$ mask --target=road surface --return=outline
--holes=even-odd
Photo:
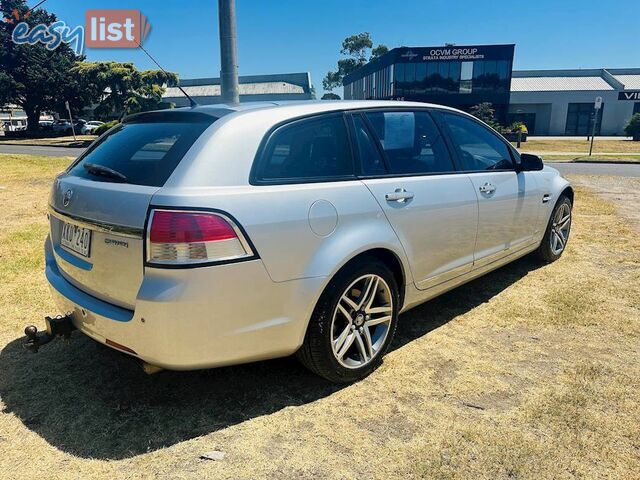
[[[608,175],[630,177],[640,177],[640,163],[634,164],[591,163],[577,163],[555,162],[548,162],[547,165],[554,167],[563,174],[580,174],[603,175]]]
[[[631,177],[640,177],[640,163],[636,164],[591,163],[548,162],[548,165],[552,166],[564,174],[586,174],[609,175]],[[86,149],[82,148],[72,148],[37,146],[7,145],[0,144],[0,153],[26,154],[61,157],[62,156],[77,157]]]
[[[74,158],[81,154],[85,149],[81,148],[54,147],[42,146],[9,145],[8,145],[0,144],[0,153],[11,154],[21,154],[38,155],[56,157],[64,157],[68,156]]]

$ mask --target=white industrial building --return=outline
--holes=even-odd
[[[276,74],[244,76],[239,76],[239,93],[241,102],[259,101],[307,100],[313,98],[310,75],[307,71],[302,73]],[[188,79],[180,80],[180,86],[200,105],[221,103],[221,93],[220,78],[202,78],[200,79]],[[173,103],[178,107],[188,106],[189,102],[177,87],[168,87],[162,97],[164,102]]]
[[[602,97],[603,104],[596,121],[596,135],[624,135],[624,127],[634,113],[640,113],[640,68],[632,69],[549,70],[513,71],[512,76],[510,101],[508,117],[509,121],[524,121],[532,135],[587,135],[591,132],[595,115],[594,104],[597,97]]]

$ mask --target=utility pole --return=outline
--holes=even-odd
[[[591,136],[590,147],[589,152],[589,156],[592,156],[594,138],[596,131],[596,127],[598,120],[599,114],[602,107],[602,103],[603,101],[602,97],[596,97],[594,108],[594,115]]]
[[[218,0],[218,5],[220,45],[221,70],[220,74],[221,80],[221,98],[224,103],[233,104],[239,103],[239,86],[238,77],[236,37],[237,39],[236,27],[235,0]]]

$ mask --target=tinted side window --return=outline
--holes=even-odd
[[[398,112],[371,112],[366,114],[383,148],[392,174],[398,174],[452,172],[454,168],[444,141],[430,115],[426,112],[396,111]]]
[[[461,159],[463,170],[470,171],[512,169],[513,165],[508,147],[498,136],[482,125],[474,121],[458,115],[444,113],[443,116],[448,127]]]
[[[358,148],[360,162],[363,175],[385,175],[387,171],[382,158],[373,140],[369,134],[362,117],[358,115],[353,117],[354,123],[356,141]]]
[[[257,179],[262,180],[309,180],[353,176],[353,163],[344,118],[340,115],[299,121],[282,127],[275,132],[269,141],[263,158],[257,172]]]

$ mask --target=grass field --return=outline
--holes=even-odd
[[[588,154],[591,143],[586,140],[560,140],[556,139],[550,140],[539,140],[534,137],[522,143],[520,150],[524,152],[575,152]],[[600,140],[596,137],[594,141],[593,153],[605,153],[610,152],[640,155],[640,142],[636,142],[629,140]]]
[[[615,163],[640,163],[640,154],[636,155],[623,154],[615,155],[609,155],[595,154],[591,156],[585,155],[566,155],[548,154],[542,153],[543,160],[552,162],[556,161],[567,162],[600,162],[605,161]]]
[[[380,369],[364,381],[348,386],[331,386],[288,359],[200,372],[164,372],[148,378],[136,363],[75,333],[71,343],[56,342],[33,356],[21,348],[23,326],[55,312],[43,278],[42,244],[46,234],[46,203],[51,177],[70,160],[0,155],[0,285],[0,470],[5,478],[153,478],[436,478],[503,479],[526,478],[637,478],[640,471],[640,243],[637,229],[608,200],[580,187],[577,191],[573,229],[568,249],[558,263],[543,266],[530,257],[523,259],[402,315],[393,347]],[[199,455],[215,449],[227,454],[222,461],[201,460]]]

